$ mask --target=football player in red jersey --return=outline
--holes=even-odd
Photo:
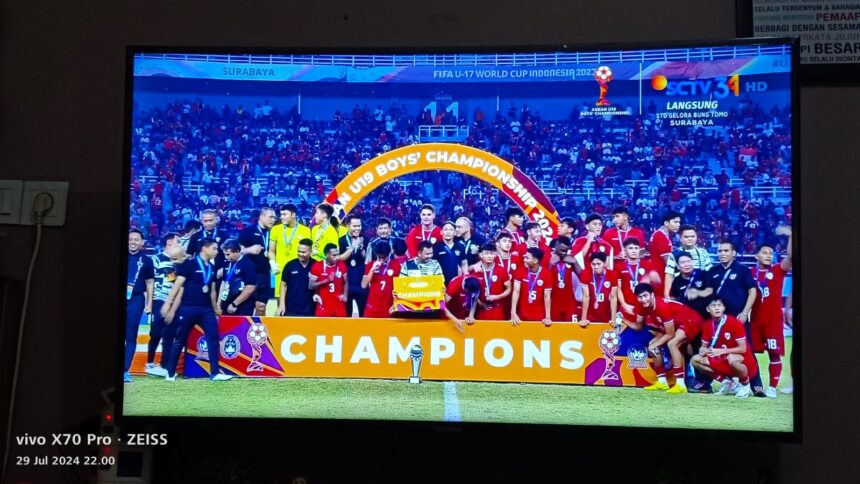
[[[512,299],[511,323],[516,326],[522,321],[542,321],[545,326],[551,326],[551,294],[553,282],[551,272],[543,268],[541,264],[544,254],[542,250],[537,248],[529,248],[524,257],[525,268],[515,280]]]
[[[641,241],[631,237],[624,240],[624,246],[626,258],[619,262],[615,272],[618,276],[618,285],[620,289],[618,293],[620,310],[623,320],[629,325],[637,320],[634,311],[636,303],[635,287],[640,283],[659,284],[660,278],[649,261],[642,259]]]
[[[662,221],[662,226],[652,234],[650,245],[650,259],[653,266],[658,272],[662,281],[664,277],[666,262],[673,250],[672,239],[673,235],[679,231],[681,222],[681,215],[677,212],[673,211],[669,211],[664,214]],[[658,293],[663,294],[662,289]],[[660,287],[662,288],[662,282]]]
[[[551,316],[552,321],[573,322],[578,313],[577,291],[582,298],[582,290],[580,286],[580,281],[574,270],[574,264],[568,260],[568,254],[572,242],[567,236],[561,236],[552,241],[552,254],[549,265],[552,272],[554,281],[552,293]]]
[[[494,320],[505,321],[510,320],[510,297],[512,290],[512,282],[507,270],[496,262],[496,245],[491,243],[485,243],[480,248],[480,262],[472,272],[481,279],[481,305],[477,310],[477,320]]]
[[[753,352],[758,353],[767,352],[769,359],[769,387],[764,391],[767,397],[776,398],[778,385],[782,369],[782,356],[784,356],[784,335],[783,330],[784,318],[782,298],[785,278],[791,267],[792,250],[791,228],[785,226],[777,228],[776,235],[788,235],[788,254],[780,263],[774,264],[774,248],[768,244],[762,244],[756,254],[757,265],[751,269],[757,285],[757,296],[751,311],[751,333]]]
[[[653,287],[647,283],[641,283],[636,286],[634,291],[637,301],[635,309],[637,327],[645,322],[654,335],[648,348],[658,378],[658,382],[646,388],[646,390],[668,390],[671,394],[687,393],[685,381],[685,373],[686,365],[682,350],[686,343],[694,340],[700,333],[703,321],[701,317],[692,309],[680,303],[655,296]],[[667,348],[671,356],[676,384],[670,389],[665,378],[662,348],[664,344]]]
[[[623,206],[618,206],[612,210],[614,227],[609,228],[604,234],[604,239],[612,246],[617,263],[625,257],[624,249],[626,240],[630,238],[638,239],[642,251],[647,251],[646,241],[644,233],[640,228],[632,226],[629,222],[629,210]]]
[[[527,250],[528,249],[533,247],[541,249],[545,255],[542,266],[547,269],[549,268],[550,250],[544,239],[540,224],[536,222],[529,222],[525,224],[526,234],[526,239],[517,248],[521,262]]]
[[[382,243],[373,246],[375,261],[371,264],[367,264],[361,285],[365,289],[369,288],[368,299],[365,309],[365,317],[374,318],[389,318],[393,302],[393,278],[400,274],[400,263],[391,258],[391,249],[388,244]]]
[[[413,228],[409,233],[406,239],[407,245],[407,251],[410,258],[417,256],[418,250],[418,244],[423,241],[428,240],[433,244],[442,239],[441,229],[434,224],[435,216],[435,209],[431,204],[426,204],[421,207],[420,214],[421,223]]]
[[[727,394],[733,391],[733,386],[732,378],[737,377],[742,385],[736,394],[736,398],[748,398],[752,393],[750,380],[758,370],[750,347],[747,343],[746,333],[743,323],[733,316],[725,314],[725,305],[718,295],[709,303],[708,310],[712,318],[704,322],[702,329],[702,343],[699,353],[692,358],[692,363],[695,368],[723,383],[717,394]]]
[[[586,327],[591,321],[598,322],[607,322],[614,327],[616,324],[614,316],[617,312],[618,292],[617,284],[618,278],[607,267],[607,255],[602,252],[594,252],[589,256],[590,266],[580,274],[582,290],[582,317],[579,323],[581,327]]]
[[[481,287],[480,281],[473,275],[467,274],[463,274],[451,280],[446,289],[444,310],[444,314],[453,322],[459,331],[464,332],[464,323],[470,325],[475,323],[475,313],[478,306],[478,301],[480,297]]]
[[[511,237],[514,247],[518,247],[524,240],[520,231],[525,219],[524,213],[520,208],[512,207],[506,210],[505,217],[506,222],[505,226],[501,231],[501,233],[508,233]]]
[[[614,266],[613,264],[614,252],[611,245],[605,240],[601,236],[603,225],[602,217],[597,214],[591,214],[585,219],[585,223],[587,231],[586,235],[578,238],[574,241],[571,249],[571,253],[576,260],[581,270],[586,270],[591,260],[590,255],[596,253],[601,253],[607,256],[606,263],[608,270],[612,270]]]
[[[316,316],[323,317],[347,317],[346,303],[348,297],[347,270],[346,266],[343,262],[338,260],[339,251],[337,245],[329,243],[324,248],[326,259],[315,263],[311,270],[309,278],[309,289],[318,291],[314,298],[317,303]]]
[[[522,267],[522,263],[518,261],[518,253],[513,251],[512,252],[513,240],[510,233],[502,231],[496,238],[496,242],[497,252],[496,261],[500,266],[504,268],[507,273],[512,280],[517,276]],[[478,266],[473,266],[476,270]]]

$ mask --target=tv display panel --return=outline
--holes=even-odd
[[[517,423],[793,432],[792,285],[794,55],[790,42],[733,43],[645,49],[575,51],[568,48],[471,52],[246,52],[131,49],[126,163],[129,237],[123,365],[124,416],[380,420]]]

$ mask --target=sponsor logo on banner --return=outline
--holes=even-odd
[[[196,343],[197,351],[196,360],[204,360],[209,361],[208,352],[208,345],[206,341],[205,336],[200,336]]]
[[[419,312],[440,310],[445,295],[444,276],[401,276],[394,278],[394,306],[396,311]]]
[[[640,345],[630,346],[627,352],[627,356],[628,360],[627,367],[631,369],[643,369],[647,368],[647,351],[645,347]]]
[[[664,91],[667,96],[673,96],[712,97],[716,99],[723,99],[731,95],[739,96],[740,88],[740,79],[738,73],[729,77],[718,77],[707,79],[683,80],[672,81],[662,74],[657,74],[652,77],[651,84],[653,89],[657,91]]]
[[[229,360],[234,359],[240,354],[241,348],[241,343],[238,337],[232,335],[228,335],[221,340],[221,356],[225,359]]]

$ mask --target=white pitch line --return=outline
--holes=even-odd
[[[459,422],[462,420],[460,412],[460,406],[457,394],[455,382],[444,382],[443,386],[444,404],[444,415],[443,420],[447,422]]]

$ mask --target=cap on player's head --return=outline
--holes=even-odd
[[[420,209],[420,211],[428,210],[435,214],[435,209],[433,205],[431,204],[423,204]]]
[[[386,258],[390,256],[392,250],[389,244],[385,243],[378,243],[374,245],[373,252],[374,256],[379,257]]]
[[[313,242],[312,240],[308,238],[304,238],[299,241],[299,245],[309,247],[309,248],[313,246]]]
[[[396,257],[397,256],[402,256],[407,253],[408,247],[404,239],[398,238],[394,238],[392,241],[392,249]]]
[[[433,246],[432,242],[428,240],[422,240],[418,245],[417,247],[419,252],[424,250],[427,249],[431,249],[432,251]]]
[[[475,294],[480,292],[480,283],[477,277],[469,276],[464,279],[463,284],[463,289],[468,293]]]
[[[532,247],[527,249],[527,252],[539,262],[543,260],[544,256],[545,255],[543,250],[537,247]]]
[[[587,225],[592,222],[596,220],[598,220],[602,222],[603,220],[602,216],[596,213],[593,213],[588,215],[585,219],[584,223]]]
[[[241,247],[239,243],[236,239],[229,239],[223,243],[221,247],[223,251],[237,252],[241,252]]]
[[[669,210],[664,213],[661,221],[665,224],[676,218],[680,219],[682,215],[682,214],[676,211],[672,210]]]
[[[651,284],[645,283],[640,283],[635,286],[634,290],[634,294],[638,296],[642,294],[647,293],[653,294],[654,290]]]
[[[496,241],[497,243],[501,241],[502,239],[506,239],[513,240],[513,238],[510,232],[502,230],[496,237]]]
[[[589,255],[589,261],[592,262],[595,260],[599,260],[605,263],[607,261],[607,257],[605,253],[599,252],[594,252]]]
[[[641,243],[639,239],[636,237],[627,237],[623,242],[623,247],[627,247],[633,245],[640,247],[641,247]]]
[[[482,244],[480,248],[480,252],[491,252],[495,253],[497,250],[497,248],[495,244],[491,242],[487,242],[487,243]]]
[[[165,234],[164,234],[161,239],[161,243],[162,247],[166,247],[169,241],[170,242],[179,237],[178,233],[173,232],[169,232]]]
[[[378,219],[377,224],[376,223],[377,228],[383,226],[391,226],[391,221],[387,218],[381,217],[383,218]]]
[[[511,218],[515,216],[523,216],[524,218],[524,214],[523,210],[517,207],[511,207],[506,210],[505,214],[505,218],[506,222],[510,221]]]
[[[336,250],[338,249],[337,245],[336,245],[332,243],[329,243],[324,246],[324,252],[327,256],[329,254],[331,250]]]
[[[625,206],[617,206],[612,210],[611,214],[614,215],[621,214],[629,216],[629,211],[627,207]]]
[[[298,212],[298,209],[296,205],[292,203],[288,203],[280,206],[279,208],[279,212],[288,211],[294,214]]]

